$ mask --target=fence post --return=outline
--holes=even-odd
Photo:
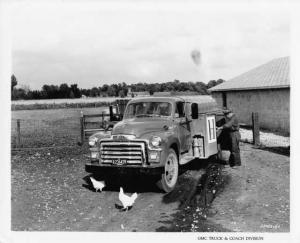
[[[81,136],[81,145],[85,144],[84,143],[84,116],[83,111],[81,111],[80,122]]]
[[[17,148],[21,147],[21,139],[20,124],[20,119],[17,119]]]
[[[253,112],[252,115],[252,124],[253,140],[253,144],[255,145],[259,145],[260,143],[259,125],[259,117],[257,112]]]
[[[113,107],[111,104],[109,107],[110,121],[113,121]]]
[[[103,128],[104,124],[104,111],[102,111],[102,121],[101,125]]]

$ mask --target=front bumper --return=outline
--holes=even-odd
[[[125,174],[129,173],[138,174],[144,174],[155,175],[162,174],[164,171],[164,167],[158,166],[149,166],[145,167],[138,165],[128,165],[124,166],[110,165],[105,165],[97,163],[88,163],[86,164],[85,165],[85,171],[89,173],[93,173],[95,174],[99,173],[108,174],[114,173],[112,174]]]

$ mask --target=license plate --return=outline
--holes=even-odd
[[[126,159],[113,159],[112,162],[114,165],[125,165],[127,163]]]

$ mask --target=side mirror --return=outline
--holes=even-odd
[[[192,115],[192,119],[198,119],[198,104],[197,103],[193,103],[191,106]]]

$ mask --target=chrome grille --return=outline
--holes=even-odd
[[[100,144],[100,159],[101,163],[110,163],[110,164],[118,162],[122,163],[131,164],[141,164],[146,160],[145,147],[145,143],[143,142],[129,141],[102,141]]]

